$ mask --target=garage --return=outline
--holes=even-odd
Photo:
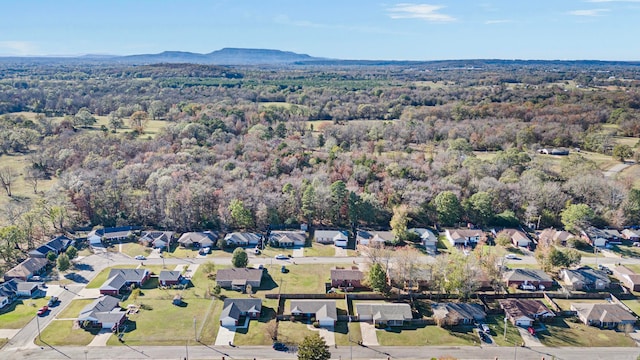
[[[534,320],[528,317],[524,316],[518,318],[516,318],[514,322],[514,323],[516,326],[527,327],[532,326]]]

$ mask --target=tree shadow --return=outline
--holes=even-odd
[[[140,286],[140,289],[155,289],[158,287],[159,283],[159,281],[157,277],[150,277],[145,283]]]
[[[75,269],[81,271],[93,271],[94,269],[94,267],[92,265],[83,263],[75,263],[74,266]]]
[[[274,309],[270,307],[264,307],[263,305],[260,317],[258,319],[259,322],[263,323],[267,323],[276,317],[277,314],[275,309]]]
[[[263,275],[260,287],[257,289],[253,289],[256,290],[267,291],[272,290],[278,287],[279,286],[268,272],[265,272]]]
[[[89,280],[82,276],[76,273],[68,273],[70,274],[65,274],[64,277],[65,278],[69,280],[73,281],[77,283],[81,283],[86,284],[90,281]]]

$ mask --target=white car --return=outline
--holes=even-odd
[[[283,254],[279,254],[275,256],[275,259],[281,260],[285,260],[289,257]]]
[[[139,260],[146,260],[146,257],[142,255],[138,255],[134,257],[136,258],[134,259]]]
[[[518,259],[518,257],[514,254],[510,253],[504,256],[506,257],[504,258],[509,259]]]

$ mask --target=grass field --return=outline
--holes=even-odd
[[[131,242],[127,243],[123,243],[122,246],[122,250],[121,252],[131,257],[134,257],[138,255],[148,256],[151,253],[152,249],[143,245],[142,245],[138,243]],[[119,245],[115,245],[116,249]]]
[[[376,330],[376,332],[379,344],[383,346],[427,346],[431,345],[446,346],[470,346],[478,343],[479,339],[474,333],[472,326],[460,327],[456,327],[450,330],[434,325],[428,326],[405,326],[402,328],[392,328],[385,330]]]
[[[267,265],[268,272],[277,286],[265,291],[265,293],[277,293],[280,291],[283,293],[325,293],[324,284],[330,280],[330,269],[336,265],[322,264],[313,265],[313,269],[311,272],[309,266],[295,265],[290,264],[286,266],[289,271],[288,273],[281,273],[279,264]],[[264,287],[270,288],[271,286],[267,283]]]
[[[85,346],[89,344],[97,333],[97,329],[92,332],[79,328],[73,329],[74,320],[53,320],[43,331],[42,329],[40,340],[37,337],[34,342],[40,346],[46,345],[57,346]]]
[[[310,330],[308,325],[304,323],[300,322],[290,321],[280,321],[278,328],[278,341],[288,344],[299,344],[305,336],[307,336],[317,332],[318,331]]]
[[[352,322],[350,323],[341,321],[336,324],[334,329],[335,333],[334,334],[336,345],[341,346],[346,346],[350,345],[350,340],[352,345],[356,345],[360,341],[362,341],[362,337],[360,325],[358,322]]]
[[[509,322],[507,322],[506,340],[505,341],[504,332],[505,324],[503,315],[489,315],[486,320],[486,324],[490,327],[491,333],[493,339],[498,346],[513,346],[513,344],[520,344],[522,341],[520,334],[516,327]]]
[[[61,312],[55,317],[61,319],[72,318],[77,318],[81,310],[87,305],[94,301],[93,299],[81,299],[77,300],[74,300]]]
[[[0,315],[0,328],[5,329],[19,329],[23,327],[36,316],[36,313],[39,308],[47,304],[48,300],[44,298],[37,299],[32,299],[18,300],[9,306],[3,309]]]
[[[612,330],[604,330],[594,327],[585,325],[579,322],[574,322],[569,319],[555,318],[551,323],[545,324],[548,330],[538,332],[537,335],[541,342],[546,346],[560,347],[565,346],[592,347],[631,347],[636,346],[634,340],[620,332]]]
[[[636,315],[640,315],[640,299],[636,298],[637,299],[626,300],[622,300],[622,302],[632,310]]]
[[[237,329],[233,343],[239,346],[248,345],[271,345],[273,341],[270,336],[268,331],[268,327],[275,327],[276,322],[275,319],[278,301],[274,299],[262,299],[262,312],[260,318],[256,320],[251,320],[247,329]]]
[[[568,299],[554,298],[554,302],[563,310],[565,311],[569,311],[571,306],[571,303],[580,303],[584,304],[597,303],[609,303],[604,299],[588,299],[572,300]]]
[[[335,255],[335,247],[332,245],[319,244],[314,242],[312,247],[304,247],[304,257],[331,257]]]

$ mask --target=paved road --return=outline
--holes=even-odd
[[[15,349],[19,348],[34,347],[33,341],[38,333],[38,328],[43,329],[54,319],[56,315],[62,311],[71,301],[75,296],[77,292],[83,288],[83,285],[69,285],[67,290],[63,290],[58,296],[60,300],[57,306],[51,308],[47,315],[40,317],[36,316],[24,327],[7,343],[2,351]],[[34,315],[38,310],[34,308]]]
[[[603,171],[604,176],[607,177],[613,177],[623,170],[632,165],[634,165],[634,161],[627,161],[613,166],[605,171]]]
[[[424,359],[451,356],[458,359],[527,359],[534,360],[547,359],[572,360],[601,359],[634,360],[640,353],[639,348],[547,348],[503,347],[490,346],[485,347],[365,347],[356,345],[351,347],[347,346],[331,347],[332,359]],[[250,359],[296,359],[297,355],[293,353],[279,352],[268,347],[246,346],[235,347],[225,346],[178,346],[156,347],[130,347],[126,346],[92,348],[82,347],[36,348],[5,352],[13,359],[47,360],[54,359],[110,359],[181,359],[185,358],[194,359]]]

